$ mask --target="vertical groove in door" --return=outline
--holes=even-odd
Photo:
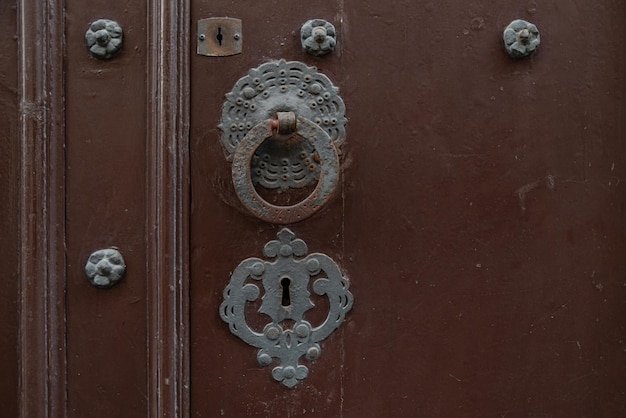
[[[147,194],[147,230],[148,334],[149,366],[148,371],[148,417],[184,417],[189,415],[188,300],[188,253],[189,167],[188,136],[189,118],[188,114],[189,84],[188,58],[189,38],[189,0],[174,2],[163,0],[150,0],[148,6],[149,39],[148,66],[148,81]]]
[[[63,0],[27,0],[19,2],[18,19],[18,57],[20,169],[19,201],[20,297],[20,334],[19,338],[20,376],[20,409],[22,416],[35,417],[66,416],[66,389],[65,308],[64,292],[65,282],[64,121],[64,83],[63,76],[64,39]]]

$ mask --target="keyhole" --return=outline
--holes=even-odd
[[[282,298],[281,302],[282,306],[287,307],[291,305],[290,296],[290,288],[291,280],[288,278],[284,278],[281,280],[282,294]]]
[[[218,27],[218,33],[216,37],[217,40],[220,46],[222,46],[223,35],[221,33],[221,27]]]

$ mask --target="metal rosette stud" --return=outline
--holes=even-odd
[[[541,41],[539,32],[535,24],[519,19],[511,22],[505,29],[503,33],[504,48],[508,55],[513,58],[518,59],[526,57],[534,53],[537,49]]]
[[[299,119],[305,119],[315,124],[327,133],[339,154],[345,138],[345,126],[347,122],[344,103],[338,93],[338,88],[323,74],[301,62],[280,60],[265,63],[249,71],[247,75],[238,80],[232,90],[226,96],[219,127],[221,131],[221,141],[228,161],[232,162],[239,146],[248,132],[260,123],[274,117],[278,112],[294,112]],[[313,144],[309,141],[296,136],[290,141],[265,141],[256,149],[251,161],[250,174],[252,183],[268,189],[276,189],[283,191],[305,187],[314,184],[319,180],[322,163]]]

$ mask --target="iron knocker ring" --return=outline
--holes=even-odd
[[[278,112],[275,119],[269,119],[262,121],[248,131],[235,150],[232,165],[232,178],[236,193],[241,202],[249,212],[261,219],[268,222],[283,224],[295,223],[309,217],[319,210],[331,197],[337,185],[339,174],[339,157],[336,147],[327,132],[315,123],[303,117],[297,116],[292,112]],[[266,140],[278,134],[290,134],[294,133],[311,143],[320,159],[321,163],[319,178],[316,187],[310,195],[298,203],[290,206],[276,206],[263,199],[256,190],[253,183],[250,170],[252,159],[258,147]]]

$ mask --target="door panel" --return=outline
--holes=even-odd
[[[19,153],[19,187],[15,191],[19,205],[18,222],[19,276],[19,380],[16,403],[5,402],[8,408],[18,404],[22,416],[186,416],[188,404],[187,298],[188,144],[188,38],[189,16],[186,1],[151,0],[129,7],[116,1],[98,5],[56,0],[26,1],[18,4],[18,57],[19,149],[6,148]],[[121,251],[127,267],[124,279],[112,289],[97,289],[85,278],[85,265],[92,251],[116,246]],[[108,62],[91,57],[85,45],[85,32],[91,22],[101,18],[117,20],[125,32],[122,52]]]
[[[146,165],[146,106],[147,102],[145,28],[146,5],[138,2],[130,9],[120,3],[106,10],[84,7],[84,3],[68,0],[66,4],[67,59],[66,66],[66,177],[67,314],[67,389],[68,415],[77,416],[141,416],[146,414],[147,392],[147,290],[145,237]],[[85,265],[92,252],[116,246],[124,258],[127,269],[125,277],[116,286],[109,289],[100,289],[90,284],[85,275]],[[124,30],[123,51],[112,60],[102,60],[91,57],[85,45],[85,33],[90,23],[101,18],[116,19]]]
[[[191,57],[191,408],[193,416],[317,416],[376,417],[403,414],[407,416],[611,416],[623,414],[626,406],[620,383],[624,368],[625,235],[622,227],[625,200],[621,182],[626,166],[623,138],[623,57],[615,53],[626,37],[621,20],[625,7],[615,2],[570,2],[566,5],[507,2],[436,2],[310,1],[305,5],[279,1],[251,8],[222,1],[192,3],[192,22],[211,16],[232,16],[243,20],[243,54],[223,58]],[[343,146],[341,183],[334,199],[313,217],[288,226],[316,252],[323,252],[337,261],[350,282],[355,304],[342,327],[322,343],[322,357],[308,366],[310,375],[291,391],[273,380],[268,369],[257,366],[256,350],[232,335],[218,313],[224,287],[240,260],[262,256],[261,249],[282,228],[247,215],[237,200],[220,143],[218,125],[225,95],[239,78],[266,61],[281,58],[300,61],[317,68],[339,86],[348,113],[347,140]],[[537,53],[526,60],[511,60],[502,49],[502,29],[517,17],[537,24],[543,40]],[[331,54],[317,59],[300,50],[299,26],[311,18],[325,18],[338,28],[338,48]]]

